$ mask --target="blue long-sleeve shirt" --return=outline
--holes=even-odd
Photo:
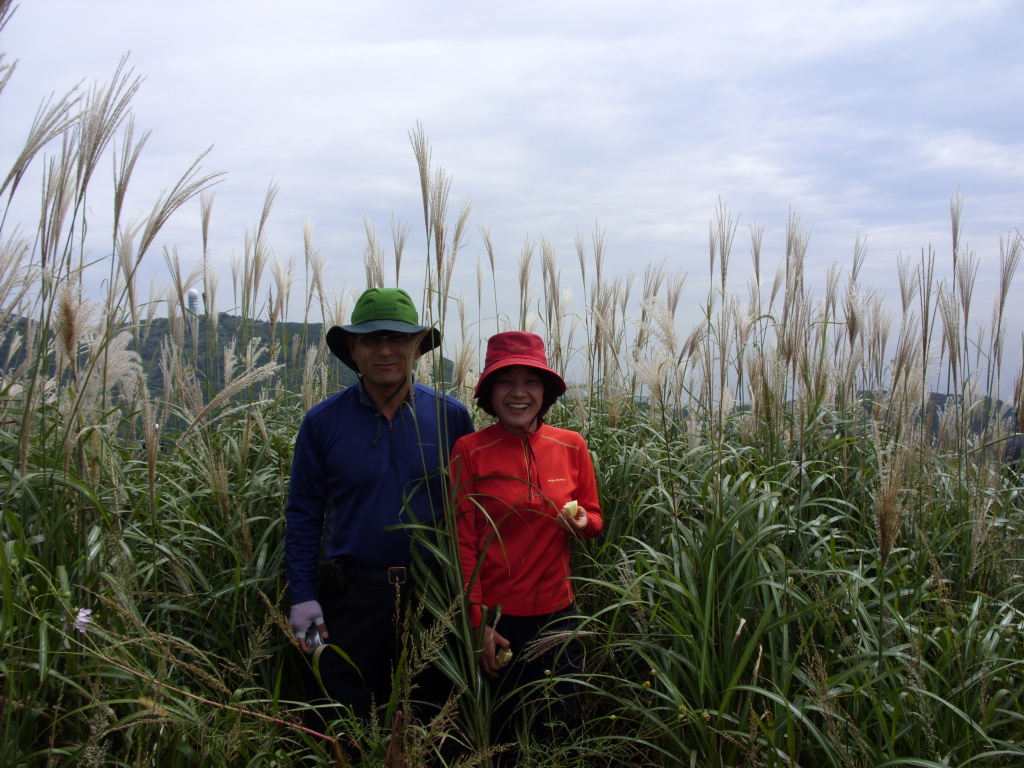
[[[411,559],[411,532],[387,527],[433,520],[443,514],[447,488],[443,473],[456,440],[474,429],[465,405],[424,385],[414,382],[410,395],[389,423],[365,393],[360,382],[332,396],[307,411],[296,440],[286,513],[285,557],[291,604],[316,599],[317,564],[321,557],[342,558],[356,567],[379,568],[407,565]]]

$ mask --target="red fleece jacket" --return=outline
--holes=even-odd
[[[517,616],[545,615],[568,606],[574,598],[570,580],[570,534],[556,526],[555,518],[565,504],[573,499],[588,512],[588,524],[582,536],[589,539],[598,535],[603,527],[593,463],[584,439],[578,433],[544,425],[526,437],[514,436],[497,424],[459,439],[454,446],[450,470],[456,498],[456,524],[463,577],[470,597],[471,624],[480,626],[482,606],[501,607],[502,613]]]

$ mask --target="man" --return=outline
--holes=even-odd
[[[319,656],[319,672],[329,697],[362,718],[368,716],[373,702],[384,705],[390,696],[398,633],[395,624],[396,595],[405,598],[411,586],[412,535],[405,524],[430,522],[444,514],[446,482],[443,476],[454,441],[474,430],[467,408],[457,401],[411,379],[412,365],[420,355],[440,345],[440,331],[419,325],[417,311],[407,293],[399,289],[372,288],[364,292],[354,307],[351,325],[331,327],[326,340],[332,352],[360,375],[358,383],[324,400],[307,412],[297,435],[286,514],[285,560],[291,606],[290,623],[303,652],[313,651],[305,636],[313,626],[320,639],[338,647],[344,655],[327,650]],[[317,680],[309,673],[310,702],[323,699]]]

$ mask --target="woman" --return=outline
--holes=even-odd
[[[453,449],[451,469],[456,497],[457,531],[462,571],[469,599],[470,621],[477,631],[484,622],[478,663],[491,680],[497,706],[492,715],[492,741],[510,740],[509,720],[519,703],[523,685],[550,677],[553,682],[544,713],[534,717],[534,735],[551,738],[555,733],[539,726],[558,722],[561,735],[579,724],[572,682],[564,676],[582,673],[583,649],[575,633],[578,626],[570,577],[570,540],[596,537],[603,528],[594,469],[585,440],[578,433],[545,425],[542,418],[567,387],[561,377],[548,366],[543,341],[535,334],[510,330],[489,338],[485,366],[474,394],[481,409],[498,419],[497,424],[459,439]],[[540,655],[523,650],[544,633],[567,638],[564,642],[534,644]],[[511,651],[511,663],[503,658]]]

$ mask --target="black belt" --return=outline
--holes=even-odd
[[[407,568],[398,566],[381,569],[364,568],[353,566],[348,566],[347,571],[350,577],[354,580],[372,581],[398,585],[407,583]]]

